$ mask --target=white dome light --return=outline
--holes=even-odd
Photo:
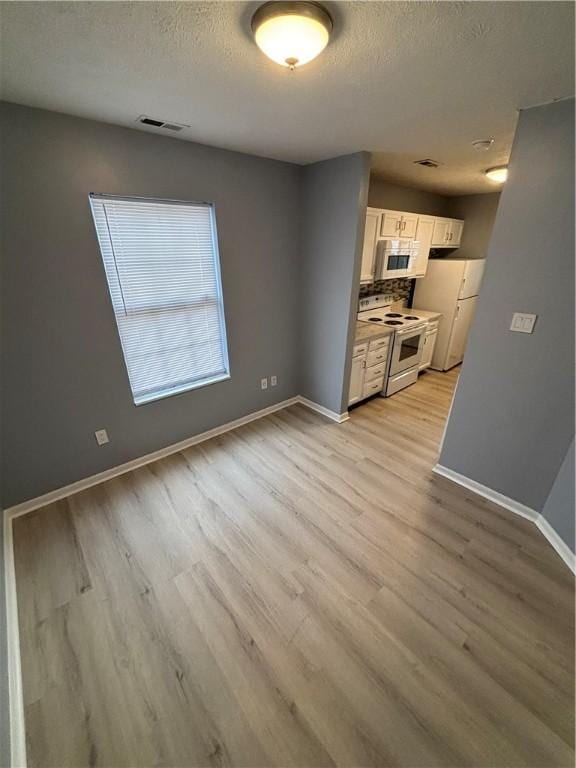
[[[485,173],[488,178],[492,181],[499,183],[503,183],[507,180],[508,174],[508,166],[498,166],[486,170]]]
[[[491,149],[495,139],[491,138],[492,139],[478,140],[472,142],[472,146],[475,150],[480,151],[487,151]]]
[[[252,19],[252,28],[257,46],[272,60],[291,69],[305,64],[318,56],[328,43],[333,24],[331,18],[325,9],[313,2],[268,2],[261,6],[255,13]]]

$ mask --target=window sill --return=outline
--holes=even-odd
[[[231,378],[230,373],[228,372],[209,379],[205,379],[195,383],[187,384],[172,388],[148,394],[134,399],[134,405],[139,406],[144,405],[176,395],[183,394],[187,392],[209,386],[213,384],[227,380]]]

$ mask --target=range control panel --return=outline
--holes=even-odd
[[[381,293],[359,299],[359,312],[368,309],[374,309],[378,307],[391,305],[394,301],[394,294],[389,294]]]

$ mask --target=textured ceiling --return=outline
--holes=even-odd
[[[178,137],[303,164],[363,149],[373,151],[373,172],[383,178],[448,194],[494,191],[494,187],[482,177],[481,169],[507,160],[519,108],[566,97],[574,92],[574,5],[569,2],[358,2],[326,3],[335,19],[335,36],[320,58],[293,73],[266,59],[255,46],[249,32],[249,22],[256,2],[3,2],[1,6],[2,44],[2,99],[134,127],[137,116],[144,114],[189,125]],[[495,137],[493,150],[479,154],[471,148],[472,140]],[[412,161],[429,157],[443,164],[437,170],[415,166]]]

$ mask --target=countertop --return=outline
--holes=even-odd
[[[443,316],[442,313],[438,312],[415,308],[414,307],[410,308],[404,306],[402,302],[394,302],[391,306],[391,311],[398,311],[407,314],[413,314],[427,320],[434,320]]]
[[[427,320],[434,320],[439,318],[443,316],[442,313],[432,311],[417,309],[419,308],[412,308],[408,309],[404,308],[403,311],[409,313]]]
[[[384,327],[381,325],[375,324],[368,322],[364,322],[356,321],[355,343],[358,343],[385,336],[390,335],[394,332],[392,328]]]

